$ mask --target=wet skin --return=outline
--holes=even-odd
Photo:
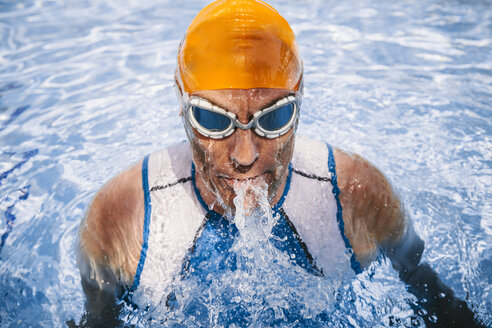
[[[236,129],[232,135],[222,139],[213,139],[204,136],[190,126],[185,118],[185,126],[191,148],[196,171],[196,184],[205,202],[209,205],[214,205],[213,209],[222,214],[233,214],[234,208],[233,200],[235,196],[234,187],[234,180],[250,180],[254,184],[260,183],[263,178],[268,185],[269,200],[272,206],[277,203],[282,194],[288,174],[288,167],[293,154],[295,134],[295,127],[285,134],[279,137],[271,139],[259,136],[252,129],[246,130]],[[288,90],[278,89],[258,88],[256,89],[231,89],[198,91],[191,95],[207,99],[212,103],[237,115],[240,122],[245,124],[249,122],[253,114],[261,110],[293,92]]]

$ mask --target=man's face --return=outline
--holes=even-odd
[[[186,129],[190,142],[196,170],[196,182],[202,196],[207,204],[214,204],[214,211],[225,212],[229,209],[234,210],[233,200],[235,196],[234,187],[235,180],[249,180],[253,184],[260,183],[263,179],[268,185],[268,192],[270,203],[275,204],[281,196],[287,176],[288,166],[292,157],[294,145],[295,127],[280,137],[270,139],[257,135],[253,129],[243,130],[237,128],[233,134],[223,139],[213,139],[203,136],[186,122]],[[253,114],[272,104],[276,101],[292,93],[290,90],[259,88],[257,89],[231,89],[200,91],[191,94],[206,99],[210,102],[235,114],[241,123],[246,124],[251,120]]]

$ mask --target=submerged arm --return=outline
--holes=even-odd
[[[141,164],[139,163],[110,181],[101,189],[94,199],[80,228],[80,243],[78,260],[83,290],[86,296],[86,312],[81,322],[81,326],[94,327],[113,327],[122,325],[118,318],[123,304],[119,299],[127,286],[131,286],[136,272],[141,250],[143,229],[144,205],[141,177]]]
[[[85,254],[79,254],[79,268],[81,275],[81,280],[84,293],[86,297],[86,301],[85,306],[86,310],[78,327],[119,327],[122,323],[119,319],[119,315],[123,304],[118,302],[118,296],[122,294],[122,289],[119,284],[116,276],[112,270],[107,266],[96,263]]]
[[[339,185],[341,191],[340,198],[343,209],[346,234],[351,243],[357,258],[363,267],[367,267],[376,256],[379,249],[383,250],[385,255],[390,259],[394,268],[398,271],[400,279],[404,282],[408,291],[417,297],[417,309],[424,309],[426,313],[423,317],[428,327],[481,327],[474,315],[465,302],[455,297],[454,292],[441,281],[435,271],[426,263],[421,263],[421,258],[424,248],[424,243],[415,232],[411,223],[406,217],[400,200],[383,174],[363,158],[336,150],[335,155]]]
[[[464,327],[468,328],[477,327],[485,327],[469,308],[466,302],[455,297],[453,290],[444,284],[434,270],[426,263],[420,261],[422,253],[424,249],[424,243],[415,232],[410,223],[406,232],[402,239],[394,246],[385,248],[385,254],[391,261],[394,268],[398,271],[400,279],[404,282],[408,291],[417,297],[417,306],[413,309],[421,309],[425,310],[426,314],[422,316],[425,321],[427,327]]]

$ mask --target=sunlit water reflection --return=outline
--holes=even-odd
[[[74,257],[78,225],[91,198],[104,182],[145,154],[184,139],[173,84],[176,50],[186,27],[205,1],[74,1],[0,1],[0,308],[0,325],[9,327],[38,326],[46,327],[61,326],[69,319],[81,319],[84,299]],[[396,187],[427,246],[424,257],[447,283],[491,326],[492,228],[491,186],[492,10],[491,1],[378,1],[272,1],[273,5],[288,19],[297,35],[304,61],[305,93],[298,132],[360,154],[382,169]],[[308,291],[311,287],[314,308],[334,295],[336,299],[329,311],[332,325],[365,327],[386,326],[392,321],[408,326],[415,317],[406,300],[413,300],[388,264],[383,260],[344,286],[335,288],[315,277],[300,282]],[[327,287],[325,294],[314,293],[317,283]],[[231,273],[230,286],[241,281]],[[310,307],[309,300],[301,297],[304,307]]]

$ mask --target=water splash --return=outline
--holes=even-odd
[[[281,218],[278,213],[273,213],[268,200],[268,185],[263,181],[245,181],[235,183],[235,199],[236,213],[233,218],[215,217],[209,218],[209,225],[205,225],[199,236],[180,277],[175,281],[156,308],[152,308],[140,317],[139,323],[169,326],[181,325],[188,326],[211,326],[218,327],[235,325],[244,326],[289,326],[294,323],[305,325],[321,325],[326,324],[333,307],[337,287],[342,284],[318,275],[314,275],[295,263],[293,255],[274,246],[272,239],[279,238],[271,232]]]
[[[268,185],[261,177],[258,181],[248,180],[244,181],[236,180],[234,184],[234,189],[236,196],[234,199],[234,204],[236,209],[236,213],[234,218],[234,222],[239,230],[240,236],[238,243],[244,243],[248,240],[259,243],[265,242],[271,234],[272,229],[275,222],[268,199]]]

